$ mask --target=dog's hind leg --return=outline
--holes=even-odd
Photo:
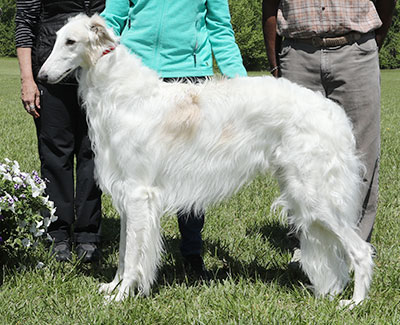
[[[137,288],[140,294],[148,295],[156,276],[156,270],[159,263],[162,249],[162,243],[160,231],[161,205],[158,191],[150,187],[140,187],[130,193],[125,193],[126,219],[126,247],[125,251],[123,276],[116,295],[109,298],[119,301],[125,298]]]

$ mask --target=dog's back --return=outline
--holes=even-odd
[[[354,159],[354,169],[360,168],[355,153],[355,144],[351,129],[351,124],[339,106],[317,94],[287,81],[266,77],[260,78],[241,78],[230,80],[210,81],[202,85],[165,85],[160,92],[162,103],[154,104],[150,99],[148,107],[141,107],[145,111],[157,110],[162,118],[155,124],[153,119],[145,123],[139,132],[149,134],[148,155],[152,156],[150,169],[157,173],[152,178],[160,182],[156,186],[166,186],[165,193],[170,196],[167,205],[188,206],[195,204],[203,206],[216,202],[236,191],[259,173],[265,172],[269,167],[273,173],[285,166],[297,166],[301,163],[311,170],[315,176],[320,178],[322,174],[329,175],[329,167],[333,159],[348,160]],[[313,157],[320,156],[318,165],[312,166]],[[196,203],[189,193],[196,187]],[[291,92],[292,97],[286,95]]]

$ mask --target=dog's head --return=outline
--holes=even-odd
[[[43,65],[39,72],[38,78],[46,82],[53,84],[60,81],[72,71],[79,67],[88,68],[94,65],[100,57],[105,49],[114,46],[119,41],[111,30],[107,28],[104,21],[100,16],[96,15],[89,17],[83,14],[79,14],[68,21],[57,33],[57,38],[51,54]]]

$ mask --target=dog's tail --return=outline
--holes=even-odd
[[[313,285],[314,292],[316,296],[323,296],[328,295],[333,296],[341,293],[349,280],[349,275],[350,261],[347,257],[346,253],[339,241],[336,234],[330,231],[319,223],[315,222],[307,230],[299,233],[301,253],[301,265]]]
[[[315,222],[306,232],[300,232],[301,254],[301,263],[302,267],[312,282],[316,296],[333,296],[341,293],[348,281],[350,268],[354,268],[354,289],[352,303],[357,304],[366,298],[372,277],[373,264],[372,255],[373,251],[371,245],[361,239],[361,238],[353,228],[332,229],[332,225],[324,225]]]

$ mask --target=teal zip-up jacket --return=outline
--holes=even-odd
[[[208,76],[213,75],[212,58],[212,52],[222,74],[228,77],[245,76],[246,74],[239,48],[235,42],[234,33],[230,21],[230,14],[227,0],[107,0],[105,9],[101,15],[105,18],[107,25],[112,28],[121,37],[120,42],[142,59],[143,63],[157,72],[162,78]]]

